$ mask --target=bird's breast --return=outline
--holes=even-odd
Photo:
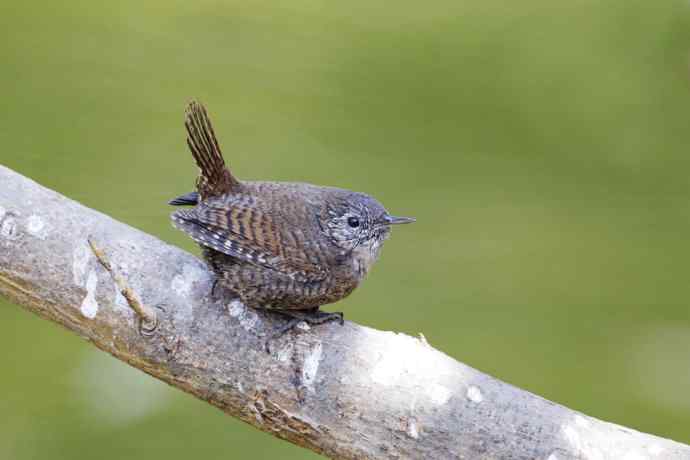
[[[375,248],[368,245],[357,246],[352,252],[350,259],[350,268],[360,281],[366,276],[371,268],[378,258],[379,252],[378,247]]]

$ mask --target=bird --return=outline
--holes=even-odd
[[[172,206],[192,206],[174,211],[171,215],[172,225],[186,234],[201,247],[203,258],[217,277],[217,282],[232,292],[247,306],[279,313],[289,319],[266,341],[266,348],[270,353],[269,342],[303,321],[313,325],[335,320],[343,322],[343,314],[339,312],[325,312],[318,308],[347,297],[365,278],[378,258],[384,241],[390,236],[391,226],[415,222],[414,218],[393,216],[374,198],[366,194],[343,189],[295,182],[247,181],[237,179],[226,164],[206,109],[199,101],[192,100],[185,109],[185,124],[188,147],[199,169],[195,190],[169,201]]]

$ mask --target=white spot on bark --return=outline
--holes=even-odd
[[[412,438],[414,439],[418,439],[419,437],[419,433],[417,425],[415,421],[411,419],[408,421],[406,433]]]
[[[307,389],[311,392],[314,392],[314,385],[322,356],[322,345],[320,341],[316,344],[305,358],[302,370],[302,381]]]
[[[259,318],[256,312],[245,306],[241,301],[237,300],[232,300],[228,306],[228,311],[231,316],[238,319],[241,325],[245,330],[250,331],[259,322]]]
[[[189,284],[182,275],[179,274],[174,276],[171,285],[172,290],[176,293],[181,296],[186,296],[189,294],[190,288]]]
[[[563,429],[564,435],[566,439],[571,445],[576,447],[579,446],[580,442],[580,437],[579,435],[572,426],[565,426]]]
[[[562,427],[562,434],[572,450],[575,457],[587,460],[619,459],[624,460],[646,460],[650,458],[651,446],[644,449],[638,446],[630,450],[630,445],[636,445],[635,438],[639,434],[627,428],[608,423],[599,422],[586,416],[580,415],[575,415],[570,422],[565,423]]]
[[[0,220],[1,222],[7,212],[5,208],[1,206],[0,207]]]
[[[427,388],[427,394],[433,403],[440,405],[445,404],[449,400],[451,396],[451,392],[444,386],[437,383],[431,383]]]
[[[563,428],[564,437],[575,451],[582,457],[587,460],[604,460],[604,456],[599,448],[594,445],[591,439],[583,439],[573,425],[569,424]],[[577,421],[573,424],[577,426]]]
[[[96,317],[99,307],[95,297],[98,280],[96,273],[93,269],[89,274],[86,284],[87,293],[81,304],[80,310],[83,316],[87,318],[92,319]]]
[[[631,450],[624,455],[622,460],[647,460],[648,457],[645,456],[636,451]]]
[[[282,362],[287,362],[291,359],[293,352],[293,344],[289,341],[285,346],[280,349],[277,354],[277,359]]]
[[[575,422],[578,426],[586,428],[590,425],[589,421],[582,416],[580,415],[576,415],[575,418]]]
[[[470,385],[467,390],[466,394],[468,399],[473,402],[478,404],[482,402],[484,398],[480,388],[476,386]]]
[[[98,280],[96,271],[89,266],[93,255],[86,243],[82,243],[75,247],[73,252],[72,271],[74,283],[79,287],[86,289],[87,292],[81,304],[80,309],[81,314],[87,318],[92,319],[97,315],[99,307],[95,297]]]
[[[228,306],[228,310],[229,314],[233,317],[237,317],[244,313],[246,309],[246,308],[242,302],[238,300],[232,300]]]
[[[17,227],[15,219],[11,217],[7,217],[0,226],[0,237],[11,240],[16,239],[18,236]]]
[[[131,309],[126,299],[122,294],[117,284],[113,280],[114,296],[114,305],[122,310],[130,311]]]
[[[193,284],[199,281],[203,275],[198,268],[190,264],[188,264],[183,267],[182,273],[175,275],[171,283],[171,287],[174,292],[180,296],[185,297],[189,297],[193,288]]]
[[[404,357],[399,355],[397,353],[389,356],[384,356],[379,362],[373,370],[371,377],[377,383],[388,386],[393,384],[398,377],[405,371],[405,361]]]
[[[553,453],[548,456],[547,460],[559,460],[559,457],[554,453]]]
[[[295,327],[303,331],[309,331],[311,328],[307,322],[305,321],[300,321]]]
[[[39,215],[33,214],[27,219],[26,226],[27,230],[31,235],[36,237],[40,239],[45,239],[49,232],[48,227],[44,221]]]
[[[408,389],[427,396],[431,402],[438,405],[446,403],[452,395],[451,391],[439,382],[439,378],[446,374],[451,374],[455,371],[450,366],[451,362],[444,356],[432,348],[425,345],[418,339],[403,334],[387,333],[383,341],[379,332],[371,332],[377,336],[373,339],[381,343],[379,360],[373,367],[370,376],[373,381],[383,386],[396,386]]]
[[[245,330],[249,331],[254,328],[259,320],[258,315],[254,311],[247,309],[247,310],[244,316],[240,318],[240,323]]]
[[[92,255],[90,248],[84,243],[75,247],[73,254],[73,263],[72,268],[73,276],[73,280],[76,285],[80,287],[85,287],[87,278],[87,271],[90,258]]]
[[[664,449],[659,446],[655,444],[651,445],[647,448],[647,449],[650,454],[654,456],[657,456],[662,453]]]

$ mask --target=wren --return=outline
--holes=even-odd
[[[271,337],[282,335],[301,321],[317,324],[336,319],[342,321],[342,314],[319,311],[320,306],[335,302],[347,296],[361,283],[379,256],[383,244],[390,234],[392,225],[414,222],[413,218],[391,216],[377,200],[366,194],[335,188],[288,182],[239,181],[226,165],[206,110],[199,102],[192,101],[184,112],[188,146],[200,171],[196,184],[197,190],[169,201],[170,205],[195,207],[175,211],[171,217],[174,226],[188,235],[201,246],[203,257],[218,277],[218,282],[238,296],[245,305],[255,308],[272,310],[292,318]]]

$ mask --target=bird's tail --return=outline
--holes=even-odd
[[[200,169],[200,174],[196,184],[201,200],[229,192],[240,183],[232,175],[226,166],[208,115],[206,110],[202,104],[196,101],[192,101],[188,105],[185,112],[185,126],[188,134],[187,143],[196,163]]]
[[[198,192],[191,192],[184,195],[176,197],[168,202],[169,205],[178,206],[193,206],[199,204],[199,196]]]

